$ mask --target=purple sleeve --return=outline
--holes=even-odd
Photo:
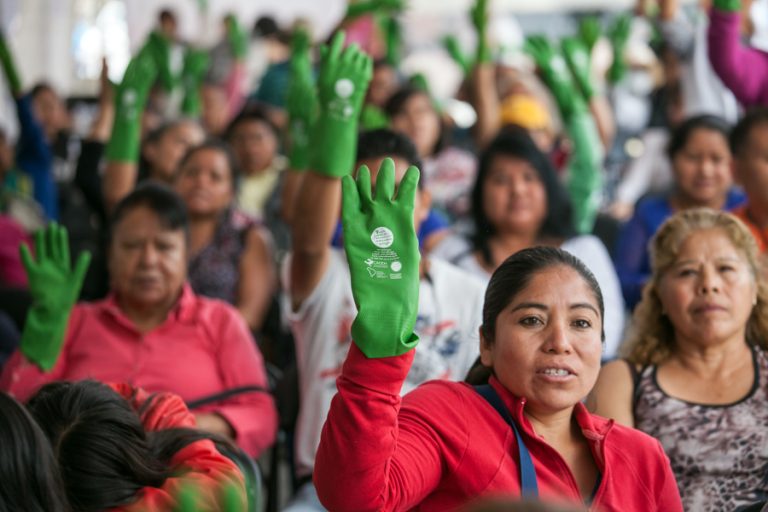
[[[641,216],[636,213],[622,229],[619,238],[615,253],[615,265],[627,308],[631,311],[640,300],[643,286],[650,276],[649,259],[647,245],[653,233],[649,233],[647,228]]]
[[[713,68],[722,81],[733,93],[738,100],[746,107],[754,105],[768,105],[768,85],[764,78],[768,73],[768,54],[742,45],[740,41],[740,13],[728,13],[712,8],[708,33],[708,53]]]

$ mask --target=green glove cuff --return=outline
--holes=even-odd
[[[477,63],[488,63],[492,62],[492,58],[491,51],[487,43],[484,38],[479,42],[477,49],[476,60]]]
[[[740,12],[741,8],[741,0],[714,0],[713,4],[715,8],[721,11],[728,12]]]
[[[22,89],[21,82],[12,54],[3,35],[0,33],[0,65],[2,65],[8,84],[10,91],[14,94],[20,93]]]
[[[358,134],[358,124],[356,119],[341,119],[324,113],[318,119],[312,132],[310,155],[310,168],[314,171],[329,177],[339,178],[352,173],[354,166]]]
[[[29,311],[25,322],[20,344],[20,350],[27,360],[35,364],[45,371],[50,371],[55,365],[61,352],[65,338],[68,321],[72,306],[65,308],[48,308],[33,304]]]
[[[129,114],[124,111],[120,116],[116,115],[114,121],[110,138],[105,149],[105,156],[108,161],[128,163],[134,163],[138,162],[140,153],[140,109],[134,109],[133,113]]]
[[[603,182],[603,164],[604,150],[593,118],[587,110],[575,114],[566,122],[566,130],[573,144],[573,151],[568,169],[568,190],[572,201],[574,217],[574,226],[577,232],[581,234],[591,233],[600,205]]]
[[[289,155],[289,168],[294,171],[301,172],[307,170],[310,165],[310,136],[309,138],[310,126],[302,119],[290,120],[289,129],[290,141],[291,145]]]
[[[352,339],[368,358],[390,357],[400,355],[414,348],[419,341],[414,331],[418,308],[420,255],[413,220],[414,199],[417,192],[418,171],[414,166],[408,169],[394,198],[395,168],[392,159],[387,159],[382,163],[377,179],[375,196],[371,198],[371,180],[369,170],[364,166],[358,171],[357,182],[347,175],[343,180],[342,219],[344,235],[344,245],[349,266],[353,293],[358,313],[351,327]]]

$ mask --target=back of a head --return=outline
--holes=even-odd
[[[2,452],[0,459],[0,512],[14,512],[22,510],[26,512],[64,512],[68,510],[59,471],[49,443],[40,428],[23,406],[4,393],[0,392],[0,445]]]
[[[60,467],[67,496],[73,508],[83,512],[104,510],[133,503],[141,489],[147,486],[159,487],[167,478],[167,469],[153,453],[140,419],[128,402],[106,385],[93,381],[75,382],[57,382],[44,386],[29,400],[28,407],[49,440]]]

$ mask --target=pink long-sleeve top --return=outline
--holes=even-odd
[[[162,324],[149,332],[141,333],[119,308],[114,294],[101,302],[77,304],[70,317],[63,348],[57,364],[50,372],[43,372],[17,351],[6,364],[0,377],[0,388],[24,401],[45,383],[57,380],[78,380],[91,378],[105,382],[124,382],[151,392],[173,392],[188,402],[232,388],[252,385],[267,388],[267,381],[263,360],[244,321],[233,307],[223,302],[195,295],[189,285],[185,285],[177,304]],[[234,397],[200,408],[195,412],[215,412],[228,421],[235,433],[237,443],[249,454],[256,457],[275,440],[277,426],[277,413],[272,397],[265,393],[254,392]]]
[[[740,103],[746,107],[757,105],[768,105],[768,82],[765,78],[768,74],[768,54],[757,49],[745,46],[741,43],[740,24],[740,14],[736,12],[726,12],[713,8],[711,12],[708,34],[708,53],[713,68],[724,84],[729,88]]]

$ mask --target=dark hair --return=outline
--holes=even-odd
[[[721,117],[709,114],[705,114],[688,118],[673,130],[667,148],[667,156],[671,160],[685,147],[691,137],[696,131],[703,130],[715,131],[721,134],[726,141],[729,141],[730,129],[730,125]]]
[[[187,238],[189,234],[189,226],[186,205],[180,196],[169,187],[159,183],[149,181],[139,185],[119,202],[113,211],[110,223],[110,240],[114,233],[115,226],[120,223],[125,216],[136,208],[145,207],[153,211],[158,217],[162,226],[170,230],[183,230]]]
[[[745,115],[741,118],[731,132],[729,142],[732,154],[735,156],[741,154],[749,142],[749,138],[753,129],[757,126],[764,124],[768,124],[768,108],[760,106],[761,107],[755,107],[747,111]]]
[[[231,182],[233,191],[237,192],[238,186],[239,171],[234,157],[228,145],[217,139],[209,139],[196,146],[190,147],[178,164],[178,172],[183,168],[196,153],[205,150],[211,150],[220,152],[224,155],[228,165],[229,171],[229,175]]]
[[[56,95],[56,91],[50,83],[43,81],[35,83],[30,91],[30,96],[32,99],[36,98],[40,94],[46,92],[50,92]]]
[[[529,163],[536,171],[544,186],[547,199],[547,213],[540,230],[540,236],[556,239],[567,239],[575,235],[575,231],[572,222],[572,215],[570,198],[562,185],[550,160],[536,145],[527,130],[519,126],[512,125],[504,127],[483,152],[479,162],[478,172],[471,196],[471,213],[474,224],[474,233],[472,239],[473,246],[488,264],[493,264],[488,242],[496,233],[496,229],[485,214],[484,205],[483,188],[495,158],[499,156],[519,158]]]
[[[137,413],[123,397],[107,385],[91,380],[75,382],[54,382],[43,387],[29,400],[28,407],[49,440],[60,465],[67,496],[75,509],[82,512],[98,511],[131,504],[136,501],[138,493],[145,487],[160,487],[171,474],[170,461],[174,453],[194,441],[211,437],[207,434],[189,429],[172,429],[155,432],[146,432]]]
[[[267,110],[263,107],[259,105],[253,105],[244,107],[230,123],[226,129],[224,138],[229,142],[234,134],[234,130],[241,124],[249,122],[260,123],[264,124],[270,129],[274,136],[279,138],[279,131],[277,127],[269,116]]]
[[[604,305],[603,296],[597,279],[582,261],[570,253],[559,248],[547,246],[536,246],[519,251],[508,258],[494,271],[487,287],[483,304],[481,332],[485,340],[491,344],[495,341],[496,322],[499,315],[523,289],[527,287],[535,275],[547,269],[557,266],[566,266],[574,270],[582,277],[593,293],[599,309],[601,325],[601,341],[605,340],[604,325]],[[474,384],[485,382],[490,375],[490,369],[482,367],[476,361],[466,380]]]
[[[356,157],[356,162],[363,160],[386,157],[395,157],[403,159],[410,165],[416,166],[421,170],[423,170],[422,162],[415,146],[411,140],[405,135],[387,128],[381,128],[362,132],[359,136]]]
[[[176,16],[174,12],[169,8],[164,8],[159,12],[158,19],[161,23],[166,21],[177,22]]]
[[[66,512],[69,508],[66,501],[60,474],[49,442],[38,425],[23,406],[7,394],[0,392],[0,443],[3,453],[0,459],[0,512],[13,512],[21,510],[29,512]]]
[[[255,21],[253,29],[253,35],[259,37],[269,37],[278,33],[280,29],[274,18],[270,16],[262,16]]]
[[[418,95],[425,95],[432,105],[432,99],[428,92],[411,84],[407,84],[402,87],[393,93],[387,101],[384,107],[384,111],[388,118],[391,119],[402,112],[409,100]],[[448,145],[448,140],[446,127],[433,105],[439,120],[440,132],[435,145],[432,149],[431,154],[436,154]]]
[[[155,144],[165,137],[169,132],[182,125],[188,123],[197,123],[197,121],[189,118],[182,118],[162,123],[161,125],[149,131],[143,141],[144,144]]]

